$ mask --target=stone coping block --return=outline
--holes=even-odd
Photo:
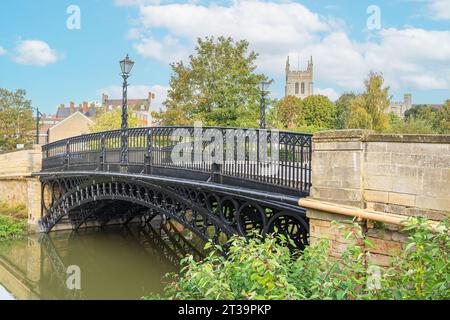
[[[317,142],[336,141],[342,141],[357,140],[367,142],[391,142],[414,143],[431,143],[450,144],[450,135],[438,134],[410,134],[388,133],[377,133],[372,130],[358,129],[347,129],[343,130],[334,130],[320,131],[313,134],[313,141]]]

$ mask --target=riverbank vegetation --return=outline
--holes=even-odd
[[[426,220],[421,218],[412,218],[406,224],[404,230],[410,236],[404,248],[393,260],[392,267],[382,268],[367,262],[370,254],[365,247],[374,245],[365,238],[358,224],[350,224],[347,228],[346,238],[352,240],[340,259],[330,257],[330,242],[323,240],[305,249],[301,255],[290,252],[283,237],[268,236],[264,239],[257,237],[248,240],[238,237],[232,238],[228,259],[213,252],[201,261],[196,261],[191,257],[184,258],[184,266],[179,274],[169,274],[164,297],[150,296],[145,298],[188,299],[365,299],[371,300],[378,299],[450,299],[450,272],[449,268],[450,252],[449,221],[444,221],[440,230],[431,231]]]
[[[27,232],[27,211],[25,205],[21,204],[14,206],[9,206],[4,202],[0,202],[0,241],[5,240],[13,239],[25,235]]]

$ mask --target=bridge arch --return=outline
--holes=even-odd
[[[88,219],[94,215],[101,224],[117,217],[115,214],[111,215],[93,210],[95,208],[106,211],[117,206],[123,210],[119,216],[124,222],[139,217],[150,220],[153,216],[160,215],[178,222],[196,234],[205,241],[211,241],[217,244],[224,245],[231,235],[236,234],[244,236],[251,236],[256,229],[259,234],[277,231],[285,232],[291,236],[300,249],[307,244],[308,225],[304,211],[300,208],[293,206],[290,211],[285,203],[278,203],[236,193],[213,190],[196,185],[180,184],[176,181],[161,183],[139,179],[129,175],[119,175],[111,174],[107,175],[75,176],[71,174],[59,173],[61,174],[41,177],[43,193],[51,191],[49,195],[42,198],[43,216],[40,221],[41,230],[48,233],[64,218],[72,224],[72,228],[76,230]],[[122,203],[130,204],[128,206],[118,205]]]

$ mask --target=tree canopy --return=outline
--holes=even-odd
[[[232,38],[218,37],[207,37],[203,39],[199,38],[195,50],[195,55],[191,55],[187,64],[182,61],[171,64],[172,73],[167,99],[164,103],[166,110],[153,114],[163,125],[180,125],[191,124],[195,121],[202,121],[204,125],[212,126],[257,127],[259,122],[259,113],[260,97],[259,82],[267,80],[266,76],[255,72],[256,67],[255,62],[258,54],[248,49],[249,43],[243,40],[235,42]]]
[[[378,131],[386,130],[389,126],[389,120],[387,112],[386,112],[390,104],[389,90],[388,86],[383,87],[384,81],[382,74],[373,72],[370,72],[368,77],[365,81],[365,92],[350,100],[350,109],[348,121],[348,128],[355,128],[372,129]]]
[[[89,128],[91,132],[99,132],[120,129],[121,127],[121,109],[114,109],[114,110],[102,113],[94,119],[94,122]],[[139,126],[139,122],[138,118],[134,117],[130,110],[128,113],[128,125],[130,128]]]
[[[31,101],[26,99],[26,91],[20,89],[13,92],[0,88],[0,149],[5,151],[14,150],[17,144],[27,144],[33,142],[35,121],[33,118],[33,114],[31,105]]]
[[[294,96],[287,96],[275,102],[275,107],[271,110],[269,118],[271,123],[271,126],[275,128],[295,131],[314,132],[312,131],[331,129],[335,127],[336,107],[327,97],[320,95],[313,95],[303,99],[303,100]]]

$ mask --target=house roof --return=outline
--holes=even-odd
[[[81,112],[79,111],[77,111],[75,112],[58,123],[53,126],[49,128],[49,131],[57,127],[68,120],[72,118],[76,115],[80,115],[86,119],[91,123],[93,123],[94,122]]]

